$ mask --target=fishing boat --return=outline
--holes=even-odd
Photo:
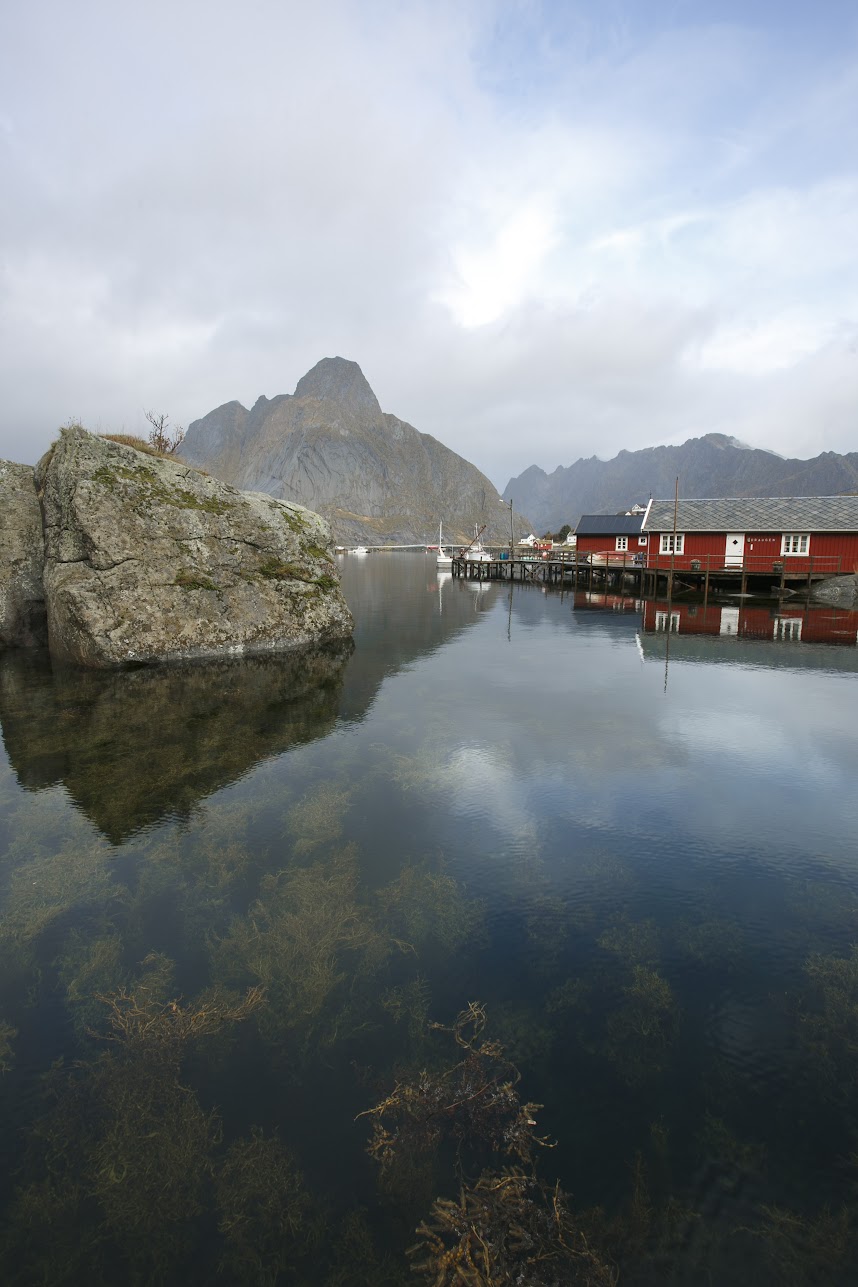
[[[438,550],[436,561],[436,565],[438,569],[450,569],[452,566],[452,556],[444,547],[443,540],[442,523],[439,521],[439,527]]]
[[[482,533],[485,529],[485,525],[478,529],[475,523],[474,532],[474,538],[470,544],[464,552],[464,557],[466,561],[473,562],[491,562],[492,558],[491,554],[485,550],[480,540]]]

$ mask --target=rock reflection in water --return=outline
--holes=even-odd
[[[63,783],[75,803],[115,845],[166,815],[186,816],[196,802],[237,779],[262,760],[330,732],[338,715],[344,667],[353,646],[348,643],[273,657],[105,673],[53,668],[46,654],[5,654],[0,661],[0,725],[6,750],[21,787],[35,792]]]

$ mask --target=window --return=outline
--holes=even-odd
[[[638,544],[641,548],[647,546],[648,539],[647,536],[638,536]]]
[[[668,613],[664,611],[656,611],[655,616],[655,632],[674,633],[679,632],[680,626],[680,614],[677,612]]]
[[[773,636],[775,640],[800,640],[802,623],[801,618],[775,618]]]
[[[628,547],[628,536],[616,536],[616,543],[615,547],[617,551],[627,551]]]
[[[680,555],[684,552],[684,534],[678,532],[675,536],[671,533],[662,533],[660,540],[660,552],[666,554],[674,553]]]
[[[806,555],[809,550],[809,534],[796,534],[790,533],[782,535],[781,553],[785,555]]]

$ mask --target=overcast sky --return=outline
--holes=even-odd
[[[70,417],[97,431],[143,432],[146,407],[186,424],[224,402],[287,393],[320,357],[339,355],[359,362],[384,408],[436,437],[483,469],[499,487],[532,463],[544,468],[718,431],[791,455],[858,450],[858,3],[854,0],[240,0],[2,0],[0,33],[0,456],[33,463]]]

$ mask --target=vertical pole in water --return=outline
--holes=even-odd
[[[668,583],[668,593],[669,607],[672,594],[674,570],[676,550],[677,532],[678,504],[678,489],[679,479],[677,475],[675,486],[675,497],[673,527],[671,556]]]

